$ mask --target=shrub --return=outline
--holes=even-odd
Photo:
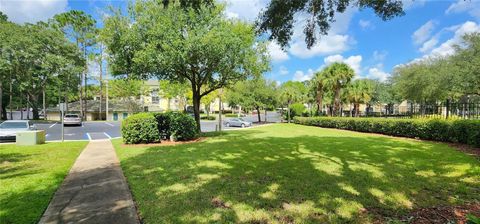
[[[203,120],[215,120],[216,118],[216,117],[211,115],[209,116],[201,116],[200,119]]]
[[[296,116],[301,116],[302,114],[305,110],[305,106],[301,103],[293,103],[295,104],[291,104],[289,108],[290,110],[290,117],[292,118]]]
[[[335,128],[362,132],[377,133],[395,136],[415,138],[430,140],[468,144],[473,146],[480,147],[480,120],[456,120],[434,119],[400,119],[378,118],[349,118],[327,117],[295,117],[294,122],[299,124],[329,128]]]
[[[187,114],[179,113],[175,113],[171,115],[170,132],[176,139],[182,141],[191,140],[197,138],[198,134],[195,120],[190,116]]]
[[[156,120],[157,124],[157,126],[161,139],[167,139],[170,137],[171,133],[170,126],[173,114],[175,114],[172,112],[167,112],[163,113],[155,113],[153,114]]]
[[[238,117],[238,114],[225,114],[225,117],[230,117],[228,118],[236,117],[234,118]]]
[[[149,113],[140,113],[127,117],[122,123],[121,130],[123,138],[124,143],[130,144],[145,143],[160,142],[160,137],[159,132],[157,126],[157,122],[153,114]]]

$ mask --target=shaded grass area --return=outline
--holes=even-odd
[[[42,214],[47,207],[54,193],[61,183],[81,151],[86,146],[87,142],[66,142],[64,143],[49,143],[42,145],[30,146],[0,145],[0,223],[37,223]]]
[[[121,140],[115,140],[114,145],[121,160],[121,164],[139,208],[140,215],[146,223],[331,223],[371,223],[373,213],[383,217],[398,217],[415,208],[439,205],[459,204],[480,200],[480,162],[474,158],[457,151],[444,144],[403,139],[289,124],[278,124],[244,130],[227,132],[199,143],[162,147],[148,147],[142,148],[121,146]]]

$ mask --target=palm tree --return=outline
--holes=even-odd
[[[303,83],[295,81],[290,81],[283,83],[282,86],[281,85],[280,90],[279,96],[281,101],[287,104],[287,118],[289,124],[291,119],[290,116],[290,104],[302,101],[305,97],[306,91],[306,89]]]
[[[355,117],[359,117],[359,105],[362,103],[369,103],[372,98],[374,90],[373,89],[373,84],[372,80],[364,79],[360,79],[352,82],[350,86],[348,87],[347,91],[347,97],[348,101],[354,104]]]
[[[317,115],[321,115],[323,112],[323,104],[322,106],[323,101],[325,84],[326,75],[324,71],[322,71],[315,73],[315,74],[311,82],[312,82],[312,86],[314,91],[315,91],[315,97],[317,105]]]
[[[325,86],[329,87],[333,90],[334,94],[334,103],[333,114],[337,116],[340,108],[340,102],[341,90],[348,85],[355,74],[354,70],[347,64],[343,63],[336,62],[324,69],[325,75],[326,77],[325,82]]]

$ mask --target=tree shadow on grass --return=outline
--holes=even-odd
[[[365,211],[374,210],[383,217],[393,217],[403,214],[412,208],[444,204],[453,204],[480,199],[480,172],[478,161],[451,149],[444,145],[382,137],[362,136],[347,137],[306,135],[291,137],[256,137],[261,131],[248,131],[231,133],[199,143],[169,147],[153,147],[140,154],[122,160],[122,166],[142,216],[149,223],[210,223],[214,222],[257,223],[276,223],[367,222],[371,221]]]

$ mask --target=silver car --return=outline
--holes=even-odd
[[[79,115],[77,114],[66,114],[64,117],[64,125],[75,125],[80,126],[82,125],[82,121]]]
[[[252,122],[245,121],[244,119],[240,118],[231,118],[233,119],[226,120],[224,123],[225,126],[228,127],[240,127],[245,128],[243,127],[248,127],[252,126]]]
[[[8,120],[0,124],[0,141],[3,140],[16,140],[16,136],[17,132],[25,131],[36,130],[36,129],[33,124],[29,121],[25,120]]]

